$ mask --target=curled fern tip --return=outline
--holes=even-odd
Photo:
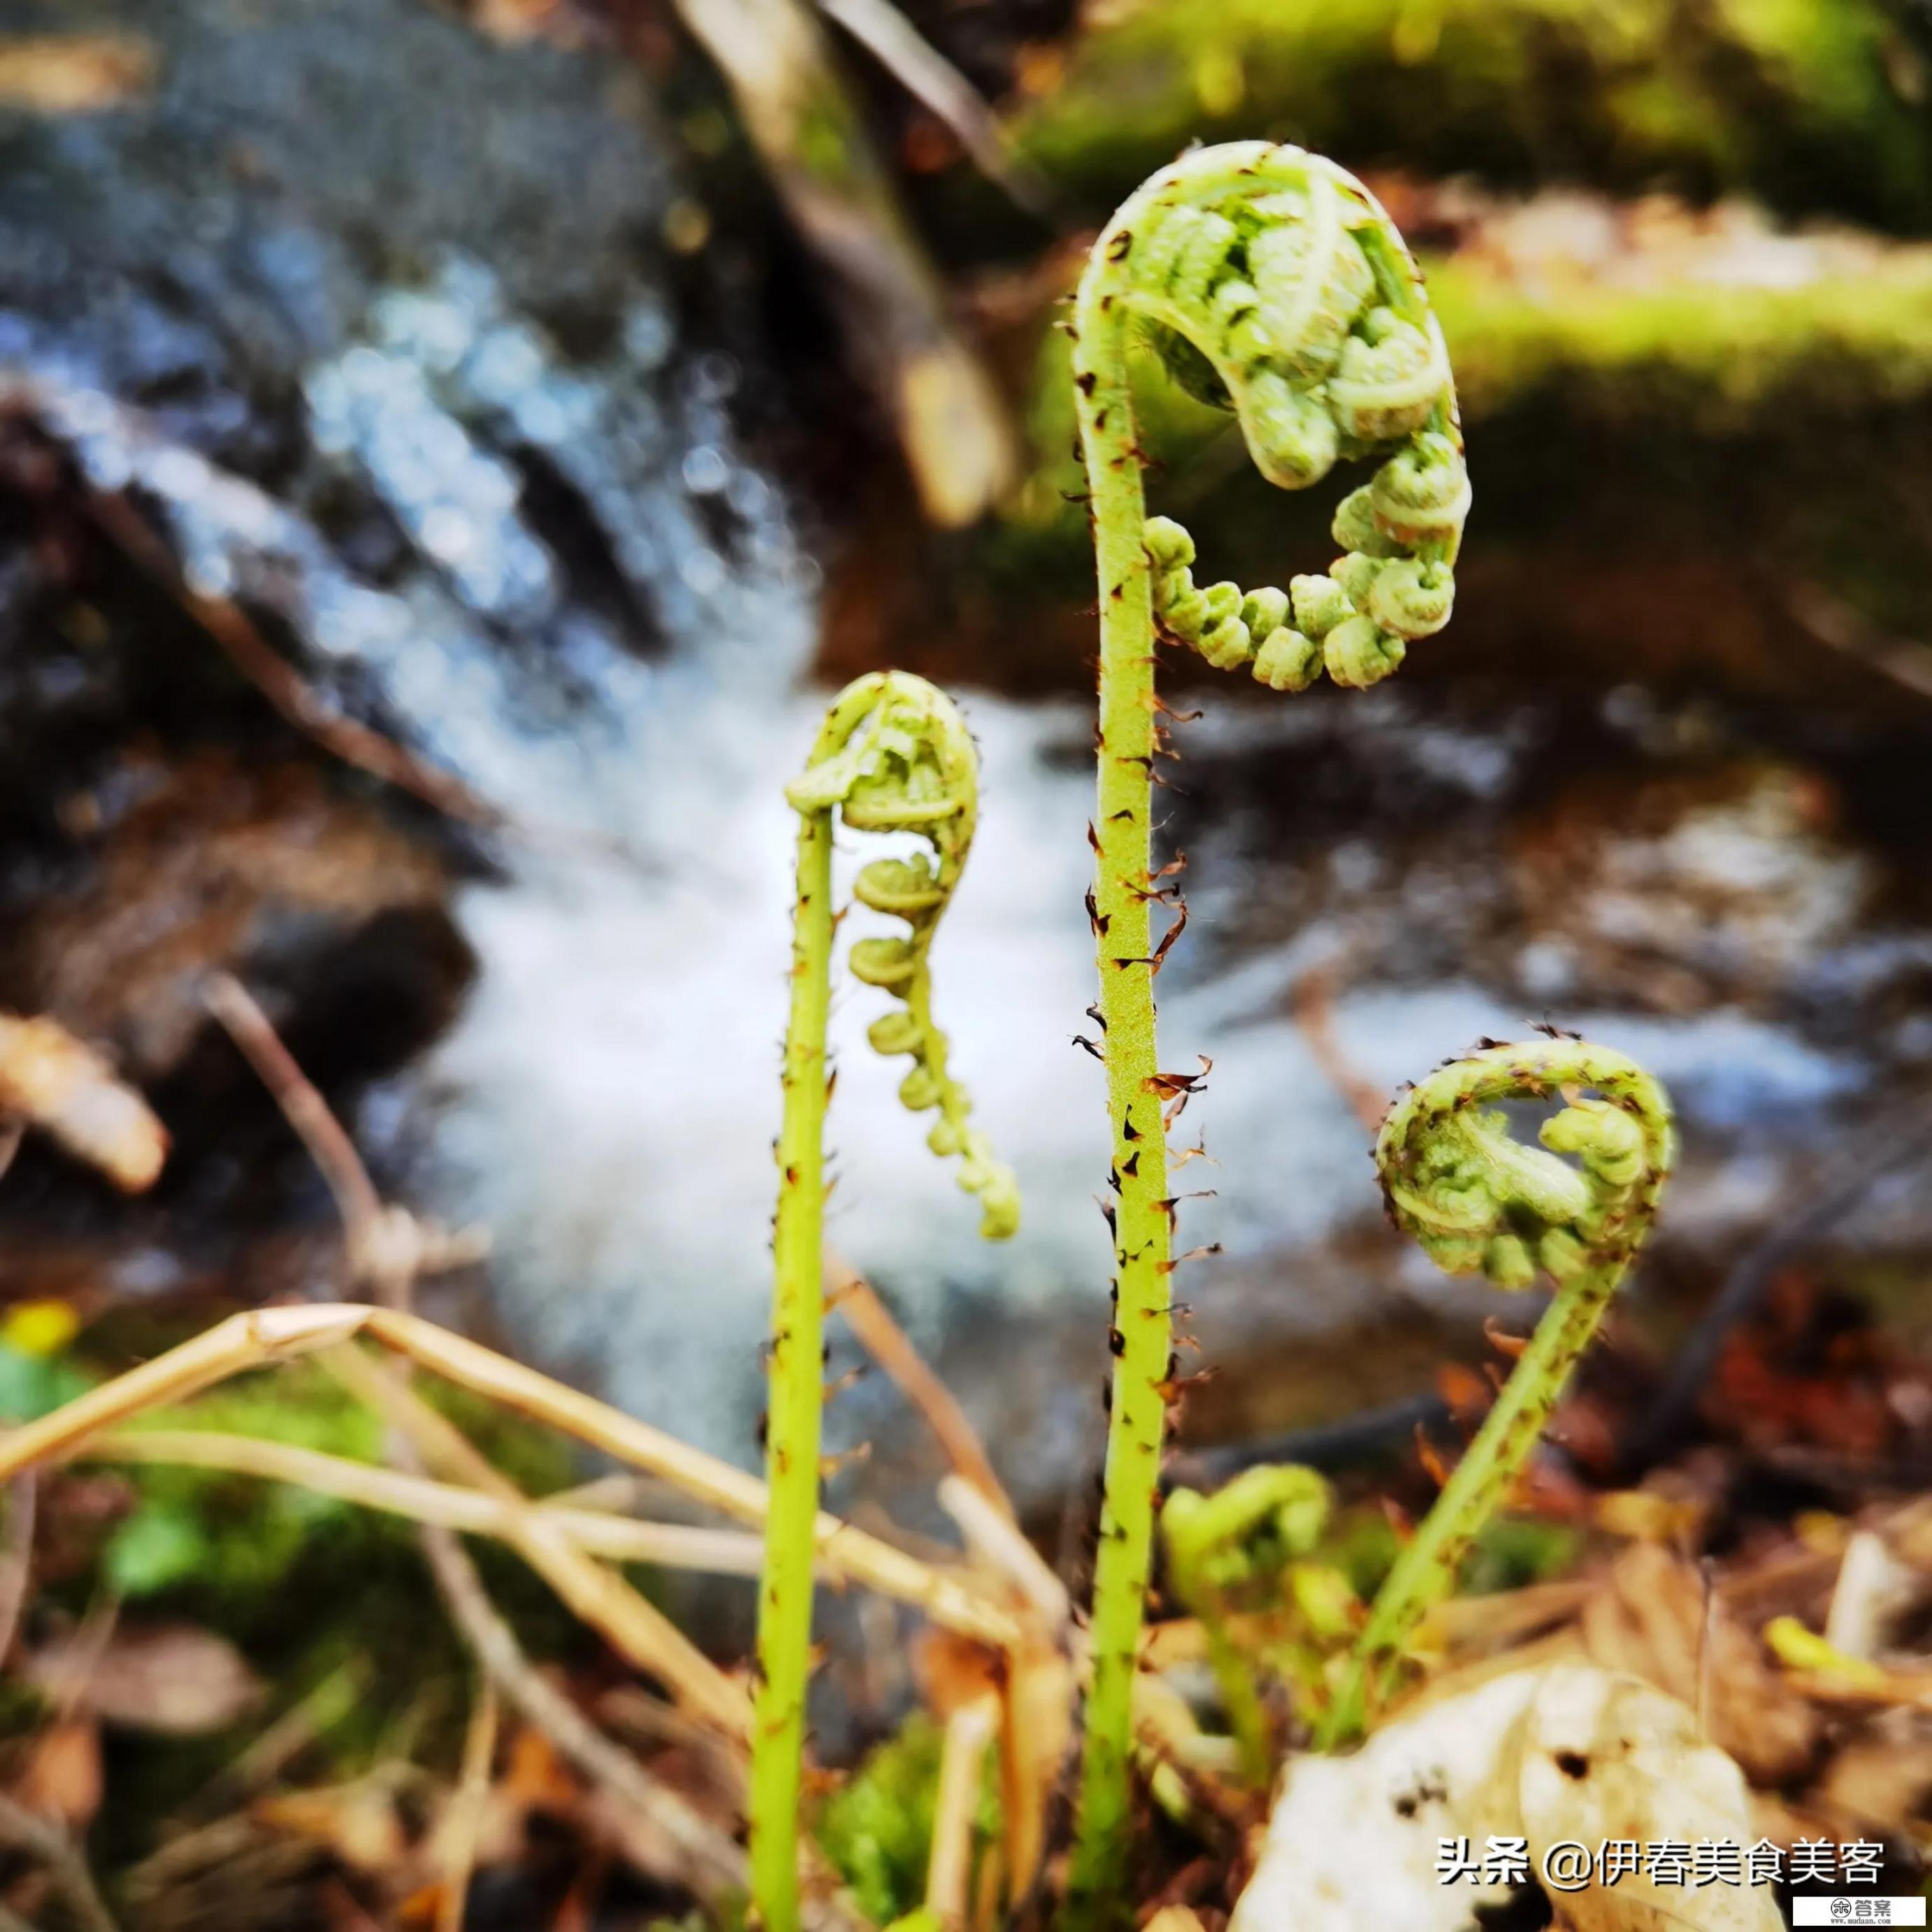
[[[905,922],[904,935],[866,937],[854,944],[849,958],[854,976],[903,1003],[868,1028],[868,1043],[883,1056],[909,1056],[914,1064],[898,1089],[901,1102],[913,1112],[938,1112],[927,1141],[935,1155],[960,1159],[959,1185],[980,1200],[983,1238],[1010,1238],[1019,1226],[1020,1199],[1012,1170],[996,1159],[987,1137],[970,1123],[970,1096],[948,1070],[948,1040],[932,1019],[929,952],[938,924],[958,882],[974,838],[977,812],[977,754],[972,739],[954,703],[934,686],[911,674],[885,671],[857,679],[833,700],[805,771],[787,787],[787,798],[801,814],[837,808],[846,826],[870,832],[911,832],[928,843],[932,852],[872,860],[860,869],[854,884],[854,897],[866,907]]]

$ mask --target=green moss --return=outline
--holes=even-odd
[[[583,1479],[577,1448],[572,1439],[532,1421],[477,1393],[426,1375],[416,1378],[416,1391],[467,1436],[496,1468],[526,1494],[541,1496],[573,1485]]]
[[[1366,1602],[1391,1568],[1401,1548],[1401,1540],[1388,1516],[1378,1508],[1355,1508],[1338,1515],[1317,1556],[1340,1570],[1355,1594]]]
[[[1859,274],[1829,275],[1786,289],[1684,283],[1646,290],[1592,286],[1530,293],[1459,262],[1442,264],[1432,273],[1431,289],[1453,352],[1466,420],[1474,423],[1529,402],[1551,402],[1567,412],[1620,422],[1642,418],[1707,436],[1749,431],[1788,408],[1813,417],[1886,410],[1932,396],[1932,254],[1915,248],[1880,259]]]
[[[412,1564],[413,1529],[407,1522],[290,1485],[243,1474],[153,1463],[122,1466],[138,1503],[108,1538],[99,1558],[103,1577],[122,1596],[136,1600],[170,1592],[178,1608],[240,1638],[274,1630],[286,1619],[292,1578],[350,1576],[380,1558]],[[383,1424],[316,1364],[299,1361],[232,1379],[190,1400],[132,1419],[128,1430],[192,1430],[255,1438],[373,1464],[382,1461]],[[477,1396],[424,1376],[417,1385],[425,1397],[473,1438],[491,1461],[528,1492],[543,1494],[576,1480],[574,1454],[564,1439]],[[0,1347],[0,1414],[37,1414],[82,1391],[96,1379],[70,1358],[32,1358]],[[330,1592],[325,1585],[317,1601],[326,1616]]]
[[[1582,1553],[1583,1539],[1573,1526],[1507,1516],[1492,1520],[1478,1539],[1463,1574],[1462,1594],[1491,1594],[1558,1577],[1573,1570]],[[1322,1548],[1322,1557],[1345,1576],[1358,1596],[1365,1600],[1372,1598],[1402,1550],[1402,1540],[1380,1509],[1358,1509],[1343,1514]]]
[[[824,1804],[815,1823],[815,1834],[829,1861],[851,1887],[856,1904],[868,1919],[884,1925],[910,1914],[916,1924],[925,1892],[944,1737],[940,1727],[922,1712],[914,1712],[897,1733],[869,1753],[848,1782]],[[998,1830],[998,1814],[990,1765],[977,1826],[985,1834]]]
[[[1582,1537],[1574,1526],[1520,1518],[1502,1517],[1491,1520],[1478,1538],[1463,1572],[1462,1593],[1474,1595],[1508,1591],[1562,1577],[1574,1569],[1584,1546]]]
[[[248,1436],[362,1460],[380,1460],[382,1431],[378,1418],[316,1365],[298,1361],[232,1380],[180,1404],[148,1412],[126,1425],[131,1431],[152,1428],[197,1430]]]
[[[34,1420],[86,1391],[92,1380],[64,1357],[35,1354],[0,1343],[0,1418],[10,1423]]]
[[[873,1749],[848,1782],[824,1804],[816,1823],[817,1836],[829,1860],[851,1887],[860,1910],[880,1924],[915,1908],[923,1896],[943,1739],[940,1728],[923,1714],[914,1714],[896,1736]]]
[[[1025,160],[1103,208],[1190,140],[1263,135],[1312,146],[1352,166],[1400,165],[1438,175],[1466,170],[1510,184],[1568,178],[1627,190],[1666,184],[1695,194],[1743,190],[1794,211],[1832,210],[1904,230],[1932,223],[1932,128],[1919,104],[1923,58],[1883,0],[1324,0],[1321,5],[1287,5],[1280,0],[1144,0],[1113,23],[1089,32],[1073,46],[1063,82],[1015,111],[1012,128]]]
[[[304,1558],[346,1564],[379,1541],[394,1539],[402,1527],[349,1504],[249,1476],[155,1464],[127,1467],[140,1503],[110,1538],[102,1558],[107,1577],[126,1595],[137,1598],[179,1591],[200,1611],[232,1630],[247,1630],[268,1613],[290,1573]],[[135,1419],[129,1428],[187,1429],[251,1436],[368,1462],[380,1459],[380,1424],[316,1366],[300,1363],[230,1382],[188,1402]]]

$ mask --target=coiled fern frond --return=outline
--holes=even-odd
[[[1294,577],[1286,591],[1193,582],[1193,540],[1178,522],[1155,517],[1145,525],[1156,616],[1163,632],[1225,670],[1243,667],[1275,689],[1304,689],[1324,670],[1338,685],[1373,685],[1400,666],[1409,643],[1442,629],[1452,612],[1454,563],[1471,500],[1448,356],[1416,266],[1394,225],[1364,186],[1333,163],[1292,148],[1244,142],[1196,152],[1162,172],[1120,209],[1096,248],[1096,259],[1112,266],[1098,299],[1125,305],[1139,337],[1177,382],[1200,400],[1233,410],[1256,465],[1272,483],[1298,490],[1322,481],[1340,459],[1382,454],[1387,458],[1370,481],[1343,498],[1331,530],[1343,553],[1327,573]]]
[[[1359,1732],[1373,1698],[1394,1687],[1408,1640],[1426,1613],[1454,1589],[1463,1557],[1510,1495],[1652,1223],[1676,1152],[1672,1110],[1663,1088],[1646,1070],[1616,1050],[1564,1034],[1532,1042],[1490,1044],[1445,1064],[1396,1100],[1381,1129],[1374,1153],[1392,1219],[1448,1273],[1482,1274],[1504,1288],[1525,1289],[1542,1273],[1555,1282],[1556,1294],[1480,1430],[1377,1595],[1346,1682],[1324,1725],[1330,1742]],[[1535,1146],[1516,1138],[1508,1108],[1555,1100],[1562,1104],[1540,1124]]]
[[[1648,1232],[1675,1152],[1670,1102],[1657,1081],[1627,1056],[1589,1042],[1562,1038],[1490,1046],[1445,1064],[1400,1098],[1384,1120],[1374,1152],[1391,1216],[1446,1273],[1480,1273],[1506,1289],[1530,1286],[1540,1268],[1561,1286],[1580,1274],[1627,1263]],[[1504,1105],[1556,1096],[1564,1104],[1540,1125],[1537,1147],[1516,1140]]]
[[[1258,1583],[1265,1594],[1280,1589],[1288,1565],[1312,1550],[1328,1525],[1333,1498],[1328,1484],[1317,1472],[1296,1465],[1261,1465],[1245,1471],[1211,1495],[1178,1487],[1168,1496],[1160,1517],[1173,1593],[1201,1623],[1244,1778],[1257,1789],[1265,1787],[1272,1772],[1274,1740],[1267,1709],[1257,1683],[1255,1658],[1246,1653],[1232,1632],[1231,1621],[1244,1595]]]
[[[961,1157],[960,1185],[980,1199],[982,1236],[993,1240],[1011,1236],[1018,1228],[1020,1201],[1012,1169],[995,1160],[986,1136],[970,1124],[970,1096],[948,1070],[948,1040],[932,1019],[929,949],[969,854],[977,815],[977,754],[969,731],[953,702],[934,686],[911,674],[886,671],[857,679],[832,702],[804,772],[787,787],[787,800],[802,814],[838,809],[844,825],[856,831],[914,833],[930,844],[932,854],[872,860],[859,872],[853,890],[861,904],[906,922],[905,936],[865,938],[853,946],[850,962],[855,976],[890,994],[902,1006],[872,1022],[868,1040],[882,1055],[908,1055],[914,1063],[898,1089],[902,1103],[915,1112],[937,1109],[939,1117],[927,1137],[934,1154]]]

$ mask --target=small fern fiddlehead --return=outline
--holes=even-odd
[[[838,695],[828,711],[805,771],[786,788],[800,819],[790,1015],[786,1040],[766,1433],[770,1504],[757,1643],[760,1676],[749,1803],[753,1898],[766,1932],[796,1932],[800,1791],[811,1639],[814,1530],[819,1501],[823,1360],[824,1121],[827,1092],[826,1043],[832,937],[831,860],[835,813],[854,831],[916,834],[932,854],[872,860],[860,872],[854,890],[861,902],[906,922],[907,935],[862,938],[851,950],[854,976],[891,993],[903,1006],[873,1023],[870,1041],[882,1053],[912,1057],[899,1097],[914,1112],[938,1111],[928,1141],[936,1153],[961,1157],[960,1184],[980,1200],[982,1234],[998,1239],[1017,1230],[1020,1203],[1013,1178],[969,1120],[970,1100],[948,1070],[946,1039],[932,1020],[929,951],[938,920],[961,875],[976,818],[977,758],[971,738],[952,701],[922,679],[895,671],[862,676]]]
[[[1326,1527],[1332,1500],[1329,1485],[1315,1470],[1294,1465],[1263,1465],[1249,1469],[1210,1496],[1181,1487],[1169,1495],[1160,1520],[1174,1593],[1202,1625],[1244,1776],[1256,1789],[1265,1787],[1271,1773],[1274,1751],[1267,1713],[1256,1680],[1255,1664],[1230,1634],[1230,1618],[1249,1586],[1279,1586],[1287,1564],[1312,1550]]]
[[[914,1064],[898,1088],[898,1099],[911,1112],[938,1111],[927,1141],[935,1155],[960,1157],[959,1186],[980,1201],[983,1238],[1004,1239],[1018,1231],[1020,1202],[1012,1171],[994,1159],[987,1137],[970,1124],[970,1096],[948,1070],[948,1038],[932,1021],[929,951],[940,919],[960,879],[976,826],[978,759],[972,738],[952,701],[934,686],[908,673],[879,673],[858,679],[832,705],[806,771],[786,788],[788,802],[801,814],[838,808],[848,830],[916,834],[932,844],[932,854],[872,860],[857,874],[853,891],[861,904],[906,922],[905,936],[862,938],[851,948],[854,976],[889,993],[903,1005],[872,1022],[868,1040],[884,1056],[909,1055]]]
[[[1588,1042],[1563,1037],[1490,1046],[1448,1064],[1396,1100],[1382,1126],[1374,1153],[1391,1217],[1448,1273],[1484,1274],[1503,1288],[1525,1289],[1542,1273],[1555,1282],[1555,1297],[1474,1441],[1378,1594],[1328,1730],[1338,1739],[1360,1729],[1370,1700],[1392,1683],[1406,1645],[1424,1615],[1452,1590],[1468,1549],[1509,1495],[1652,1224],[1676,1153],[1672,1111],[1660,1083],[1624,1054]],[[1514,1138],[1505,1102],[1562,1101],[1540,1127],[1538,1148]]]
[[[1446,624],[1469,490],[1448,359],[1418,271],[1389,219],[1360,183],[1330,163],[1294,148],[1251,142],[1197,150],[1158,173],[1122,207],[1094,244],[1076,298],[1072,371],[1096,549],[1101,635],[1096,879],[1092,904],[1114,1146],[1116,1358],[1096,1582],[1079,1834],[1071,1880],[1076,1916],[1091,1924],[1118,1918],[1128,1835],[1132,1690],[1151,1552],[1172,1342],[1170,1221],[1162,1078],[1156,1054],[1150,906],[1173,897],[1150,875],[1150,776],[1163,744],[1153,674],[1157,634],[1279,689],[1303,689],[1324,670],[1338,684],[1370,686],[1395,669],[1410,642]],[[1286,591],[1193,582],[1194,542],[1178,523],[1148,518],[1128,368],[1136,340],[1197,397],[1233,409],[1254,461],[1270,482],[1295,490],[1318,482],[1344,458],[1382,458],[1369,482],[1344,499],[1333,526],[1344,553],[1325,574],[1294,578]]]

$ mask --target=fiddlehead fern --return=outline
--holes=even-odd
[[[1447,357],[1418,273],[1394,227],[1366,190],[1339,167],[1296,149],[1255,142],[1197,150],[1156,175],[1122,207],[1095,244],[1076,296],[1072,368],[1096,549],[1102,628],[1096,880],[1092,904],[1114,1144],[1117,1353],[1092,1625],[1094,1657],[1073,1894],[1088,1918],[1117,1917],[1129,1816],[1130,1708],[1150,1555],[1170,1352],[1170,1215],[1162,1100],[1168,1094],[1156,1058],[1150,906],[1173,896],[1150,876],[1150,776],[1163,746],[1153,677],[1157,634],[1280,689],[1302,689],[1324,668],[1337,683],[1364,686],[1392,672],[1412,640],[1441,628],[1450,616],[1454,561],[1470,497]],[[1383,458],[1371,481],[1345,499],[1334,526],[1345,554],[1324,575],[1294,578],[1288,591],[1194,584],[1192,539],[1168,519],[1148,520],[1129,376],[1130,344],[1137,338],[1196,394],[1234,410],[1256,464],[1272,482],[1295,490],[1318,482],[1343,458]]]
[[[1614,1050],[1564,1036],[1489,1047],[1447,1064],[1397,1100],[1382,1126],[1374,1153],[1391,1217],[1448,1273],[1482,1274],[1501,1288],[1526,1288],[1541,1272],[1553,1280],[1556,1294],[1478,1433],[1378,1593],[1328,1728],[1336,1740],[1360,1730],[1370,1696],[1388,1688],[1420,1618],[1452,1589],[1469,1546],[1507,1498],[1652,1222],[1676,1151],[1672,1117],[1664,1090],[1645,1070]],[[1515,1139],[1504,1102],[1562,1101],[1539,1130],[1540,1148]]]
[[[890,992],[904,1007],[872,1022],[868,1040],[882,1055],[910,1055],[914,1064],[898,1088],[901,1102],[914,1112],[936,1109],[940,1117],[927,1137],[935,1154],[961,1157],[960,1186],[980,1198],[983,1237],[1004,1239],[1017,1231],[1020,1202],[1012,1171],[994,1160],[987,1138],[970,1124],[970,1098],[948,1071],[948,1040],[932,1020],[929,950],[939,922],[960,878],[976,826],[977,753],[962,717],[944,692],[910,674],[881,673],[860,678],[842,692],[830,709],[806,771],[787,788],[788,800],[803,814],[838,807],[845,826],[856,830],[916,833],[932,845],[932,856],[872,860],[860,872],[853,890],[862,904],[905,921],[906,936],[861,939],[851,950],[854,976]]]
[[[831,859],[835,812],[854,830],[916,834],[932,847],[932,856],[873,860],[860,872],[854,890],[862,903],[907,922],[906,937],[863,938],[851,950],[854,975],[892,994],[904,1006],[874,1023],[869,1037],[879,1052],[913,1058],[899,1096],[914,1111],[938,1110],[928,1140],[936,1153],[961,1157],[960,1184],[980,1199],[982,1234],[998,1239],[1016,1231],[1019,1202],[1013,1178],[969,1122],[970,1100],[948,1071],[946,1038],[932,1021],[928,954],[934,930],[968,857],[976,814],[977,754],[960,715],[942,692],[911,674],[886,672],[858,679],[833,700],[804,771],[786,790],[800,819],[790,1016],[786,1040],[766,1438],[770,1503],[757,1646],[760,1673],[750,1798],[753,1898],[766,1932],[795,1932],[799,1923],[797,1837],[812,1617],[814,1537],[818,1508],[823,1352],[823,1127],[827,1089],[826,1042],[832,933]]]
[[[1220,669],[1247,668],[1274,689],[1303,689],[1325,669],[1338,685],[1369,686],[1397,668],[1410,642],[1442,629],[1453,608],[1453,568],[1469,503],[1448,356],[1417,272],[1394,230],[1361,185],[1328,162],[1290,150],[1245,144],[1187,157],[1125,206],[1102,241],[1138,333],[1174,378],[1198,398],[1234,410],[1256,464],[1272,482],[1298,489],[1322,480],[1340,458],[1387,452],[1374,478],[1343,499],[1331,529],[1344,554],[1326,574],[1294,577],[1286,592],[1272,587],[1245,592],[1232,582],[1195,586],[1193,542],[1179,524],[1158,517],[1145,525],[1155,615],[1165,637],[1190,645]]]
[[[1179,1488],[1168,1497],[1160,1517],[1174,1593],[1202,1624],[1245,1778],[1258,1789],[1269,1781],[1274,1754],[1268,1719],[1252,1664],[1232,1636],[1228,1621],[1248,1585],[1278,1583],[1288,1563],[1312,1550],[1328,1522],[1331,1498],[1328,1484],[1317,1472],[1296,1465],[1264,1465],[1246,1471],[1210,1496]]]

